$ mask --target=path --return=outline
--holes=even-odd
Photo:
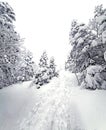
[[[76,103],[71,100],[73,97],[73,92],[71,91],[71,87],[74,87],[76,81],[73,81],[69,83],[70,80],[66,75],[62,74],[61,73],[61,77],[50,84],[46,86],[43,86],[39,91],[37,96],[40,97],[38,102],[35,102],[35,105],[27,116],[22,122],[20,126],[20,130],[84,130],[83,127],[83,123],[78,109]],[[69,81],[67,81],[68,79]]]
[[[30,84],[29,82],[26,82],[22,84],[18,84],[13,86],[14,87],[8,87],[0,90],[0,130],[106,130],[106,91],[102,90],[88,91],[90,90],[83,89],[83,90],[78,87],[77,86],[77,81],[75,81],[75,79],[74,75],[66,72],[61,72],[59,78],[53,79],[49,84],[42,86],[39,90],[38,88],[37,90],[35,86],[29,88]]]

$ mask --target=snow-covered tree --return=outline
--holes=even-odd
[[[84,71],[89,65],[93,63],[92,57],[91,56],[89,52],[90,52],[90,50],[92,43],[95,39],[95,35],[92,32],[88,26],[82,23],[83,24],[80,24],[75,21],[73,21],[72,24],[71,30],[69,36],[70,41],[72,48],[70,53],[66,62],[66,68],[76,74],[77,73]],[[78,77],[77,78],[78,80]]]
[[[36,84],[41,86],[45,84],[50,82],[50,81],[53,77],[57,77],[58,75],[58,73],[56,69],[55,61],[53,57],[51,57],[49,63],[48,62],[48,57],[46,52],[43,52],[43,54],[41,56],[38,70],[36,72],[35,77],[33,82]]]
[[[41,56],[39,64],[39,67],[43,68],[42,67],[46,69],[48,65],[47,61],[48,63],[48,59],[46,51],[45,50]]]
[[[106,29],[106,9],[104,9],[102,4],[97,6],[96,5],[94,12],[94,17],[90,20],[89,25],[90,27],[94,32],[96,34],[99,41],[99,42],[102,41],[102,37],[101,39],[102,34]]]
[[[15,30],[13,22],[15,21],[15,15],[14,11],[8,3],[4,2],[0,2],[0,69],[2,73],[2,76],[0,76],[1,81],[1,85],[3,86],[7,86],[17,82],[20,80],[29,80],[32,76],[33,78],[34,70],[34,62],[32,60],[32,55],[27,51],[26,50],[22,45],[23,40],[20,37],[20,36]]]
[[[93,67],[97,68],[97,66],[101,66],[101,68],[106,68],[105,56],[106,44],[106,10],[105,8],[104,10],[102,5],[95,7],[94,16],[94,18],[89,22],[89,26],[88,26],[84,24],[80,24],[76,21],[73,21],[71,27],[70,36],[69,34],[69,38],[71,45],[71,49],[72,47],[70,54],[69,54],[67,59],[65,68],[76,74],[80,73],[79,75],[83,74],[82,75],[80,78],[77,75],[76,75],[79,83],[80,83],[80,79],[82,77],[81,82],[85,83],[87,86],[88,88],[90,84],[88,86],[87,81],[87,77],[89,77],[88,70],[89,66],[93,66]],[[96,88],[99,88],[100,86],[97,87],[96,82],[95,83]],[[105,73],[103,70],[103,74]],[[99,74],[102,75],[102,73]],[[98,85],[100,85],[99,83]],[[92,79],[92,76],[91,77]]]
[[[16,75],[17,73],[17,79],[20,81],[27,81],[32,79],[35,74],[37,67],[34,61],[33,62],[33,57],[31,52],[27,50],[25,51],[24,52],[22,56],[21,54],[22,58],[22,61],[21,59]]]
[[[87,69],[87,71],[85,81],[83,81],[82,85],[81,83],[82,87],[84,87],[88,89],[106,89],[106,69],[105,72],[103,66],[99,65],[92,65],[93,66],[89,66]]]
[[[3,21],[12,23],[12,22],[16,20],[14,11],[10,5],[6,2],[0,2],[0,18],[1,20],[0,21],[4,22]]]
[[[49,79],[53,79],[51,78],[56,77],[58,76],[58,73],[56,69],[56,66],[54,57],[52,57],[51,56],[49,65],[48,69],[48,73]]]
[[[99,18],[103,15],[104,11],[102,3],[101,5],[96,6],[94,10],[94,16],[91,20],[90,18],[89,25],[90,29],[91,27],[91,31],[92,29],[97,36],[98,38],[100,35],[99,31],[100,25],[98,20],[101,20],[97,18]]]
[[[41,56],[39,63],[39,67],[38,70],[35,75],[35,79],[34,80],[35,84],[37,84],[41,86],[44,84],[49,82],[48,69],[48,57],[46,52],[45,50]]]
[[[14,72],[18,63],[20,59],[20,57],[21,49],[20,51],[21,41],[20,36],[18,34],[15,30],[14,27],[13,22],[15,19],[15,14],[13,10],[9,4],[4,2],[0,2],[0,67],[3,73],[3,76],[4,74],[3,80],[6,80],[2,83],[4,83],[3,86],[9,85],[13,83],[14,83]]]

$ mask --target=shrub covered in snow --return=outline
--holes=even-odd
[[[106,77],[106,72],[104,70],[102,66],[98,65],[92,65],[94,66],[89,66],[87,69],[86,77],[84,81],[82,83],[82,87],[84,87],[90,89],[106,89],[106,80],[105,75]]]
[[[33,84],[35,84],[39,86],[41,86],[47,83],[49,83],[49,78],[47,74],[47,70],[46,70],[42,68],[41,68],[37,70],[33,80]]]

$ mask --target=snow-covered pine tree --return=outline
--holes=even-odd
[[[76,22],[78,21],[73,21],[71,26],[70,37],[69,36],[71,45],[72,48],[69,55],[68,54],[68,59],[67,59],[65,68],[76,74],[79,73],[81,74],[83,72],[84,74],[82,79],[81,82],[84,81],[83,83],[85,83],[87,89],[88,88],[92,88],[88,82],[90,82],[90,77],[94,88],[104,88],[104,75],[106,75],[106,63],[105,59],[106,43],[106,9],[103,9],[103,6],[101,5],[95,7],[94,16],[92,20],[90,20],[89,25],[89,26],[84,25],[86,24],[80,24]],[[99,66],[100,69],[96,72],[96,68]],[[78,81],[79,83],[79,80],[77,76]],[[102,67],[103,69],[103,70],[101,69]],[[89,76],[89,81],[88,79]],[[106,84],[105,87],[106,89]],[[90,71],[90,75],[89,73]],[[103,84],[102,82],[103,80]]]
[[[89,24],[92,29],[92,30],[96,35],[96,42],[95,46],[92,42],[92,46],[91,49],[90,54],[92,58],[95,62],[95,65],[91,66],[87,68],[87,74],[85,79],[86,81],[86,88],[93,88],[106,89],[106,77],[105,79],[106,73],[106,65],[105,58],[106,42],[106,10],[105,8],[104,10],[102,5],[98,5],[100,6],[96,6],[94,13],[94,17],[90,23],[91,24]],[[99,70],[99,72],[96,71]]]
[[[48,62],[47,64],[48,60],[48,59],[46,51],[45,50],[41,56],[39,64],[40,69],[41,68],[45,68],[45,70],[48,66]]]
[[[46,51],[43,52],[43,54],[41,55],[40,62],[39,62],[39,71],[38,72],[39,74],[35,74],[40,76],[37,76],[38,77],[38,82],[37,79],[36,80],[39,85],[42,85],[49,82],[49,77],[48,77],[48,57]],[[36,76],[35,77],[36,77]],[[39,79],[40,78],[40,79]]]
[[[89,28],[89,27],[82,23],[82,24],[77,23],[77,21],[73,21],[71,25],[71,30],[69,35],[69,39],[72,47],[71,51],[68,57],[68,59],[66,63],[66,68],[72,72],[76,74],[80,72],[80,73],[84,71],[91,63],[92,60],[93,62],[92,58],[89,53],[91,45],[93,40],[95,40],[95,36],[91,31]],[[79,79],[78,82],[79,84]],[[78,80],[78,77],[77,78]]]
[[[25,65],[26,63],[25,72],[25,79],[28,80],[32,79],[34,75],[36,70],[36,66],[33,60],[33,57],[31,52],[27,51],[27,53],[25,59]]]
[[[12,22],[16,20],[14,11],[12,7],[6,2],[0,2],[0,16],[1,20],[7,22],[12,23],[14,23]]]
[[[49,65],[48,69],[48,73],[49,79],[53,79],[51,78],[56,77],[58,76],[58,72],[56,70],[56,66],[54,57],[52,57],[51,56]]]
[[[19,69],[17,73],[17,79],[21,81],[27,81],[32,79],[35,74],[37,67],[34,61],[33,60],[33,56],[31,52],[27,50],[25,50],[22,56],[22,60],[20,62],[20,66],[18,67]]]
[[[18,62],[20,58],[19,54],[20,54],[21,51],[20,50],[21,42],[20,37],[14,29],[13,21],[15,20],[15,14],[13,10],[9,4],[5,2],[0,2],[0,67],[2,71],[4,76],[2,80],[3,80],[3,82],[2,86],[6,86],[11,84],[14,83],[15,79],[14,81],[15,76],[14,78],[14,72],[18,63]]]
[[[92,46],[92,50],[90,54],[93,58],[95,60],[96,64],[103,65],[105,64],[104,55],[104,53],[106,49],[106,9],[103,9],[103,5],[98,5],[97,7],[96,5],[94,12],[94,16],[92,20],[90,21],[93,21],[89,23],[89,25],[92,30],[92,33],[93,31],[96,35],[96,40],[95,44],[93,41]]]
[[[98,20],[101,20],[97,18],[99,18],[103,15],[104,11],[102,3],[101,5],[96,6],[94,10],[94,16],[91,20],[90,18],[89,25],[89,26],[94,33],[95,33],[97,37],[100,37],[99,29],[100,27],[100,23],[99,25]]]
[[[104,43],[103,41],[102,34],[105,35],[103,34],[105,30],[106,32],[106,9],[104,9],[102,4],[97,6],[96,6],[94,11],[94,15],[93,19],[90,20],[89,25],[92,30],[92,32],[93,30],[95,34],[96,34],[98,42],[98,44],[101,44],[101,42]]]

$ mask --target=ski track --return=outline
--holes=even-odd
[[[83,90],[77,86],[77,82],[74,75],[66,72],[62,72],[64,73],[60,73],[60,75],[58,78],[54,78],[50,83],[43,86],[39,89],[36,89],[36,85],[31,87],[32,82],[26,82],[19,84],[14,85],[10,87],[4,88],[0,90],[0,130],[106,130],[106,91],[102,90],[99,90],[91,91],[83,89]]]
[[[46,86],[45,86],[38,91],[37,96],[38,96],[40,100],[34,104],[33,108],[32,109],[29,113],[27,117],[22,121],[21,122],[20,126],[20,130],[86,130],[84,127],[81,117],[80,113],[77,106],[75,102],[71,101],[72,96],[72,92],[70,86],[71,85],[67,84],[68,77],[67,77],[63,75],[58,79],[57,78],[57,83],[53,84],[51,82],[51,86],[46,90],[45,89]],[[72,85],[71,87],[74,87],[76,81],[75,81],[72,80],[70,84]],[[73,79],[75,80],[75,78]]]

